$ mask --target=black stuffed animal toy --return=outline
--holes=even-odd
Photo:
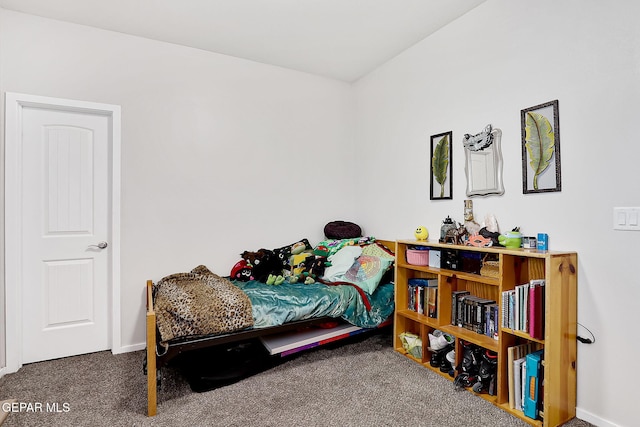
[[[309,239],[304,238],[297,242],[280,248],[274,249],[273,251],[275,255],[278,259],[280,263],[282,268],[282,272],[289,272],[291,268],[290,259],[292,255],[313,249],[308,240]]]
[[[493,247],[494,246],[502,246],[499,242],[498,238],[500,234],[499,232],[493,232],[489,231],[486,227],[482,227],[479,231],[479,234],[483,237],[490,239],[491,239]]]
[[[311,262],[307,270],[314,279],[317,279],[323,276],[326,267],[328,263],[327,257],[317,256]]]
[[[282,265],[280,261],[273,251],[262,248],[255,252],[245,251],[240,255],[251,267],[252,276],[257,280],[269,284],[279,284],[284,281],[284,277],[282,275]]]

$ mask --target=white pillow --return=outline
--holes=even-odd
[[[362,253],[362,248],[359,246],[345,246],[334,254],[328,257],[328,261],[332,264],[326,268],[324,274],[323,279],[329,281],[335,281],[343,277],[346,272],[347,272],[354,262]]]

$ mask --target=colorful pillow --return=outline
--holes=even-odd
[[[395,261],[395,254],[389,249],[380,243],[376,242],[365,246],[364,245],[362,254],[365,255],[377,256],[381,258],[390,259]]]
[[[327,239],[320,242],[316,245],[315,249],[321,248],[326,249],[326,256],[330,256],[334,254],[344,247],[347,246],[361,246],[375,242],[375,237],[364,237],[348,239]]]
[[[360,288],[369,294],[372,294],[378,286],[382,278],[389,268],[393,263],[392,259],[369,255],[360,255],[354,262],[344,275],[344,281],[352,283]]]

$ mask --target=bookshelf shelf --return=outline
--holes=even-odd
[[[544,340],[535,338],[528,334],[528,333],[511,329],[502,327],[504,328],[502,328],[503,333],[506,333],[514,335],[530,341],[535,342],[542,344],[544,344]]]
[[[575,417],[576,396],[577,320],[577,256],[576,252],[540,251],[533,249],[479,248],[412,240],[397,240],[396,245],[396,271],[394,341],[395,350],[434,372],[453,381],[453,377],[430,364],[429,334],[437,329],[455,337],[455,364],[459,367],[463,356],[463,343],[471,343],[497,354],[496,379],[493,394],[468,390],[518,418],[536,427],[556,427]],[[513,382],[510,377],[514,348],[528,344],[530,348],[544,350],[544,359],[541,364],[542,384],[540,398],[543,402],[538,419],[527,417],[522,410],[513,407]],[[502,314],[509,304],[503,303],[503,292],[518,292],[518,287],[536,280],[544,280],[543,307],[536,322],[542,329],[529,331],[528,326],[502,327]],[[476,332],[481,325],[458,321],[452,322],[452,313],[459,309],[454,295],[460,291],[467,292],[483,305],[495,300],[497,332],[491,336]],[[420,297],[409,295],[409,279],[434,279],[437,284],[436,317],[430,317],[408,306]],[[483,275],[463,264],[444,263],[444,255],[453,253],[475,259],[490,255],[499,262],[497,277]],[[441,254],[440,265],[421,266],[409,264],[406,257],[407,248],[421,245]],[[403,331],[418,335],[422,341],[422,358],[416,358],[406,352],[399,337]],[[525,324],[536,318],[532,313]],[[467,271],[459,271],[462,266]]]
[[[497,352],[499,351],[499,341],[492,338],[457,326],[449,325],[444,325],[437,328],[443,331],[458,338],[480,346],[486,349]]]

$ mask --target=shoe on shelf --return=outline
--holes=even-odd
[[[436,329],[433,334],[429,332],[429,341],[430,345],[429,349],[432,351],[437,351],[442,349],[449,345],[454,343],[454,338],[450,335],[442,332]]]
[[[455,366],[455,350],[452,350],[445,355],[446,359],[450,362],[452,366]]]

